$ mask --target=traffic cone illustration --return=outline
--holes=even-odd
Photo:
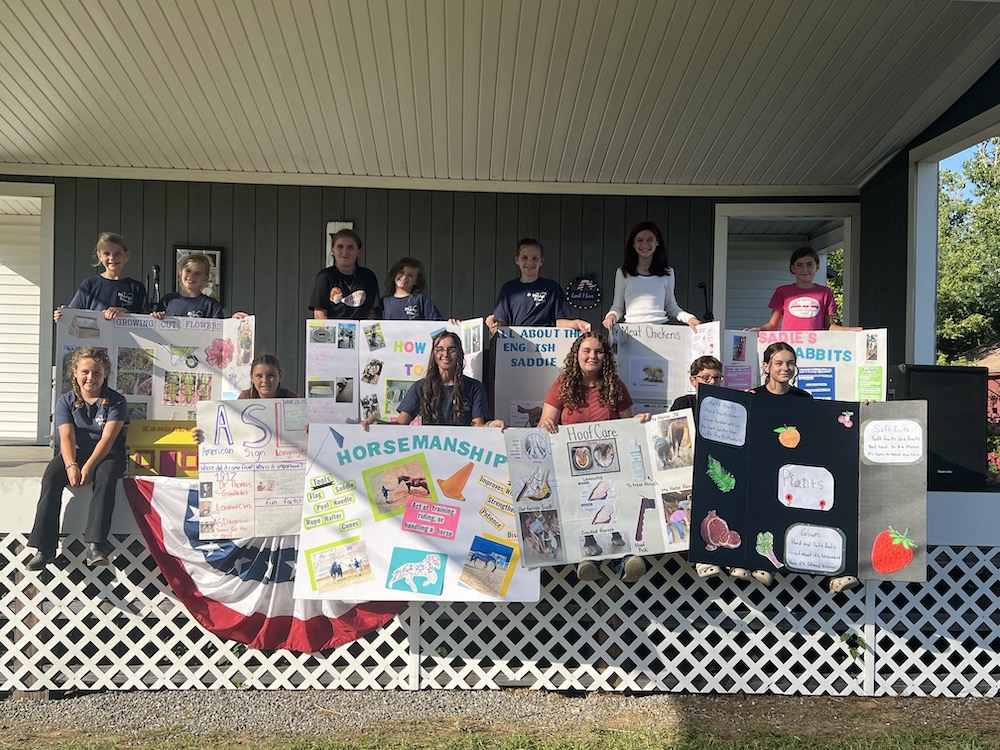
[[[465,500],[463,493],[464,488],[468,480],[472,473],[474,466],[473,462],[469,462],[449,478],[443,480],[438,478],[437,482],[442,491],[448,498],[461,501]]]

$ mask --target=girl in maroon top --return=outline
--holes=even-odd
[[[555,434],[560,424],[573,424],[633,417],[633,402],[625,384],[620,379],[610,345],[604,335],[596,332],[585,332],[575,341],[564,362],[563,370],[545,397],[539,427]],[[640,556],[628,555],[617,563],[616,570],[624,582],[633,583],[641,578],[647,566]],[[578,564],[577,573],[580,580],[598,580],[601,571],[592,560],[584,560]],[[586,536],[584,547],[585,554],[602,554],[593,536]],[[640,414],[635,417],[644,422],[649,420],[649,414]]]

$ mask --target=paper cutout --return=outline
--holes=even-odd
[[[908,536],[909,528],[901,534],[889,526],[887,530],[883,531],[876,537],[872,550],[871,559],[874,569],[881,574],[893,573],[903,569],[914,560],[914,550],[919,546]]]
[[[717,459],[709,455],[708,458],[708,468],[707,473],[722,493],[727,493],[733,490],[736,484],[736,481],[732,474],[725,469]]]
[[[746,408],[741,404],[712,397],[701,400],[700,409],[699,434],[706,439],[733,446],[739,447],[745,445],[748,415]]]
[[[924,446],[922,432],[919,422],[909,419],[899,419],[897,420],[869,420],[864,423],[862,429],[862,445],[863,457],[869,464],[913,464],[922,460],[924,455]]]
[[[780,569],[785,566],[776,556],[773,551],[774,541],[774,536],[771,531],[758,533],[756,540],[755,548],[758,554],[768,559],[776,569]]]
[[[840,529],[809,524],[794,524],[787,529],[785,536],[785,563],[789,569],[799,571],[832,575],[838,574],[845,569],[846,536]]]
[[[788,425],[774,429],[773,432],[778,433],[778,441],[784,448],[793,449],[797,447],[801,441],[801,434],[795,426],[786,426]]]
[[[460,469],[447,479],[438,479],[437,482],[443,493],[451,499],[461,501],[465,500],[463,492],[466,484],[473,471],[474,463],[470,461]]]
[[[783,507],[825,511],[831,510],[834,504],[835,484],[833,476],[827,468],[792,464],[785,464],[778,470],[777,499]]]
[[[738,532],[730,530],[728,523],[716,514],[714,509],[706,515],[701,524],[701,535],[706,544],[706,551],[713,551],[719,548],[736,549],[741,545],[741,538]]]

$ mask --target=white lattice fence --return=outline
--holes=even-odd
[[[537,604],[486,605],[458,603],[413,605],[381,631],[348,646],[312,655],[252,650],[206,633],[168,590],[139,536],[117,537],[114,567],[90,572],[83,564],[83,544],[71,540],[63,551],[64,563],[55,571],[36,574],[25,571],[24,534],[0,536],[0,690],[299,688],[381,689],[526,687],[559,690],[726,692],[839,695],[995,695],[999,694],[1000,552],[996,548],[936,547],[930,552],[930,584],[881,584],[832,598],[817,578],[781,575],[773,589],[727,579],[699,580],[685,560],[673,554],[653,561],[649,575],[633,588],[614,581],[579,583],[571,566],[543,573],[543,599]],[[862,636],[868,645],[855,660],[842,636]]]

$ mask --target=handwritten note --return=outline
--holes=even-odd
[[[207,401],[198,403],[199,424],[205,436],[199,452],[199,534],[201,539],[227,539],[254,536],[277,536],[297,533],[302,517],[306,451],[306,402],[302,399],[254,399],[238,401]],[[311,493],[322,497],[322,492]]]
[[[739,447],[745,445],[748,414],[745,407],[741,404],[712,397],[708,397],[701,402],[699,432],[702,437],[717,442]]]
[[[863,457],[868,463],[885,464],[911,464],[919,462],[924,457],[924,443],[922,429],[917,421],[908,419],[899,419],[895,420],[872,420],[865,422],[862,428]]]
[[[785,564],[790,570],[832,575],[842,572],[845,567],[846,536],[840,529],[806,524],[794,524],[787,529],[785,536]]]
[[[833,507],[835,490],[834,477],[825,467],[785,464],[778,470],[777,499],[781,506],[785,507],[823,511],[828,511]]]

